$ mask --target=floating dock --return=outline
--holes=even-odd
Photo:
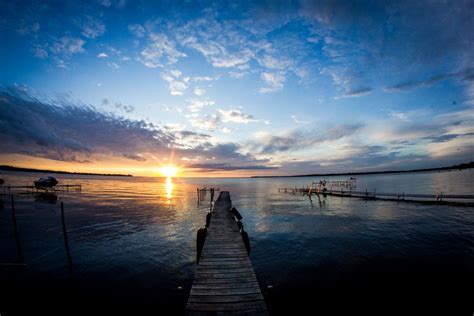
[[[41,193],[54,193],[74,191],[81,192],[82,188],[81,184],[66,184],[62,185],[58,185],[51,187],[39,187],[32,185],[17,186],[3,185],[0,186],[0,195],[22,194]]]
[[[318,190],[312,185],[306,187],[278,188],[278,193],[287,193],[307,195],[309,196],[316,195],[360,198],[370,200],[384,200],[388,201],[428,203],[443,204],[456,204],[469,206],[473,206],[474,195],[470,195],[464,194],[465,195],[443,194],[442,192],[438,194],[417,194],[401,192],[397,193],[377,192],[376,190],[370,191],[355,191],[351,189],[327,190],[318,192]]]
[[[201,255],[198,262],[193,284],[190,293],[186,307],[186,315],[268,315],[266,305],[242,238],[240,229],[233,215],[229,210],[232,206],[229,191],[221,191],[219,196],[215,203],[211,213],[211,218]]]

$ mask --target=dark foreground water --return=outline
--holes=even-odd
[[[444,206],[331,197],[309,201],[308,197],[277,192],[278,187],[308,185],[312,178],[264,179],[173,179],[172,188],[164,179],[150,178],[71,177],[57,175],[62,183],[82,183],[82,193],[59,194],[55,202],[36,195],[16,196],[17,223],[24,261],[28,265],[22,270],[10,270],[0,267],[0,312],[2,316],[17,314],[93,314],[101,310],[113,314],[162,315],[183,314],[195,269],[195,237],[197,229],[204,225],[209,202],[197,207],[196,187],[213,186],[230,191],[233,203],[243,215],[243,221],[251,241],[251,259],[271,314],[323,314],[366,312],[380,314],[417,312],[430,315],[441,310],[450,315],[462,314],[471,315],[474,310],[474,207]],[[454,172],[361,176],[357,180],[358,190],[373,189],[386,192],[473,194],[474,171]],[[14,262],[17,258],[10,201],[3,196],[4,208],[0,210],[0,262]],[[68,272],[61,225],[59,201],[64,201],[73,265],[72,275]],[[11,184],[30,184],[39,174],[5,173],[0,176]],[[34,313],[25,311],[34,307]]]

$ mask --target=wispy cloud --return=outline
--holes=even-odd
[[[241,111],[237,110],[230,110],[226,111],[220,109],[219,112],[222,118],[223,123],[224,122],[230,122],[235,123],[246,124],[250,122],[254,122],[257,121],[253,115],[242,113]]]
[[[258,137],[258,141],[252,144],[254,150],[263,154],[269,154],[288,151],[297,151],[301,149],[306,149],[312,146],[325,142],[338,140],[342,138],[350,136],[360,130],[364,126],[361,124],[349,124],[347,125],[340,125],[320,131],[321,130],[306,131],[300,130],[296,130],[279,135],[263,134]]]
[[[272,170],[279,168],[275,166],[269,166],[261,164],[255,165],[238,165],[226,163],[198,163],[189,165],[190,168],[196,168],[203,172],[227,171],[248,170]]]
[[[141,38],[145,36],[146,31],[144,27],[142,25],[138,24],[133,24],[128,26],[129,31],[135,36],[139,38]]]
[[[196,87],[194,90],[194,94],[198,96],[200,96],[204,95],[206,91],[204,89]]]
[[[352,90],[346,91],[344,95],[334,97],[334,99],[341,99],[346,98],[359,97],[364,96],[370,94],[373,90],[372,88],[368,87],[361,87],[363,88],[359,88]]]
[[[112,69],[116,70],[120,69],[120,65],[116,64],[118,63],[113,62],[109,62],[108,64],[107,62],[107,66],[111,68]]]
[[[403,82],[393,85],[385,87],[383,91],[390,92],[401,92],[419,88],[427,88],[437,84],[445,80],[453,78],[457,78],[464,81],[468,81],[472,80],[473,73],[474,73],[473,69],[469,68],[462,70],[458,72],[448,73],[435,75],[428,78],[424,80],[413,81],[413,80]]]
[[[64,56],[71,56],[75,54],[84,53],[85,51],[84,47],[85,41],[79,38],[64,36],[55,41],[49,48],[51,53],[58,55],[60,54]]]
[[[261,78],[264,82],[266,86],[259,89],[260,94],[261,93],[268,93],[277,91],[282,89],[284,83],[286,79],[282,74],[278,73],[271,73],[265,72],[261,74]]]
[[[35,57],[39,58],[44,59],[48,57],[48,51],[47,53],[46,49],[40,47],[36,47],[34,51],[34,53]]]
[[[294,123],[300,124],[304,124],[308,123],[308,121],[302,120],[301,120],[295,115],[291,115],[291,118]]]
[[[195,113],[200,112],[203,108],[207,107],[212,106],[215,104],[215,101],[208,99],[191,99],[187,100],[188,105],[189,104],[187,108],[191,113]]]
[[[166,58],[166,62],[168,65],[175,64],[179,58],[186,57],[187,55],[176,48],[176,44],[173,40],[169,39],[167,35],[163,33],[156,33],[152,32],[148,34],[148,44],[145,49],[142,50],[140,56],[140,61],[146,66],[151,68],[155,68],[163,65],[163,59]]]
[[[215,114],[207,114],[200,118],[194,117],[190,117],[189,121],[191,125],[200,129],[210,131],[214,131],[218,130],[223,132],[227,132],[230,130],[222,126],[222,121],[219,115]]]
[[[190,77],[183,76],[181,72],[181,71],[174,69],[175,70],[171,70],[167,73],[163,73],[162,75],[162,79],[166,81],[171,94],[172,95],[176,96],[183,95],[184,91],[188,88],[188,83],[190,79]]]
[[[81,29],[81,34],[87,38],[89,38],[93,39],[100,36],[104,33],[106,29],[104,23],[100,20],[89,15],[87,15],[78,21],[78,24]]]

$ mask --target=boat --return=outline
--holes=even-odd
[[[33,182],[37,188],[48,188],[53,187],[58,184],[58,180],[56,178],[49,176],[45,178],[41,178]]]

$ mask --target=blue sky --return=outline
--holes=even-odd
[[[287,174],[421,168],[449,165],[474,160],[474,34],[474,6],[472,1],[436,2],[333,1],[217,2],[102,1],[88,2],[52,2],[0,1],[0,30],[1,34],[0,69],[1,98],[0,131],[3,139],[0,156],[3,163],[90,171],[105,170],[145,174],[171,161],[185,169],[189,175],[228,175]]]

